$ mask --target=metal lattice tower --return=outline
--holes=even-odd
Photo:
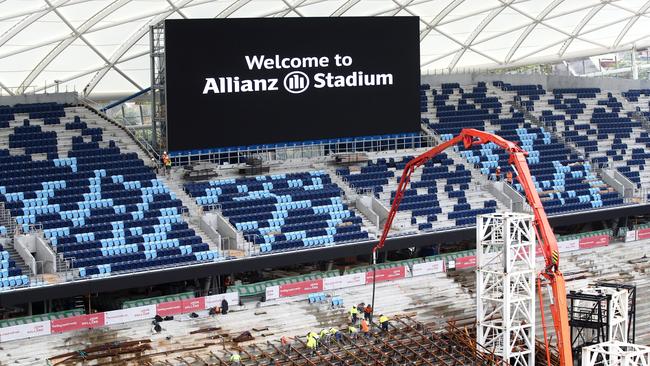
[[[582,352],[582,366],[650,366],[650,347],[620,342],[615,341],[612,341],[585,347]]]
[[[597,284],[588,286],[579,290],[570,292],[567,296],[569,303],[569,323],[571,327],[572,344],[574,355],[578,356],[584,347],[611,341],[624,342],[633,341],[634,333],[634,328],[630,328],[630,313],[634,318],[635,308],[635,299],[630,300],[630,290],[635,294],[635,288],[631,286],[604,284]]]
[[[496,213],[478,217],[477,230],[477,343],[486,349],[492,350],[512,366],[534,366],[535,345],[535,234],[532,215],[516,213]]]

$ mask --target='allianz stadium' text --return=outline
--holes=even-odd
[[[246,92],[278,91],[282,84],[277,78],[257,79],[241,79],[238,77],[220,77],[218,78],[206,78],[203,94],[207,94],[211,93],[218,94]],[[316,73],[313,77],[313,87],[317,89],[328,88],[354,87],[373,86],[382,86],[393,85],[393,75],[389,73],[387,74],[366,74],[360,71],[355,71],[348,75],[335,75],[331,73]]]

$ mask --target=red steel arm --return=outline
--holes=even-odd
[[[377,250],[381,249],[384,245],[413,172],[417,168],[433,158],[448,148],[462,142],[466,149],[491,142],[502,148],[510,154],[509,163],[514,166],[517,173],[517,179],[523,188],[528,202],[533,211],[534,217],[534,226],[547,264],[541,275],[547,279],[552,289],[554,300],[550,306],[558,341],[558,348],[561,366],[573,366],[566,296],[565,280],[559,269],[559,253],[556,239],[549,223],[541,201],[534,185],[530,171],[526,160],[527,152],[516,144],[493,134],[473,129],[463,129],[457,136],[416,157],[407,163],[404,169],[378,244],[373,249],[373,257]]]

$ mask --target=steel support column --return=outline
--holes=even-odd
[[[533,217],[527,214],[513,213],[496,213],[477,217],[477,343],[486,349],[494,350],[495,355],[500,356],[504,362],[514,366],[534,366],[535,352],[535,232],[533,226]]]

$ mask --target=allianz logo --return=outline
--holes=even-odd
[[[389,73],[376,74],[359,71],[355,71],[345,75],[336,75],[330,72],[326,73],[321,72],[314,74],[312,79],[303,71],[292,71],[284,76],[281,84],[277,78],[243,79],[237,76],[231,76],[212,78],[205,78],[204,88],[202,94],[222,94],[256,92],[270,92],[283,90],[292,94],[300,94],[306,92],[311,86],[315,89],[355,87],[366,87],[389,86],[394,85],[394,79],[393,74]]]

